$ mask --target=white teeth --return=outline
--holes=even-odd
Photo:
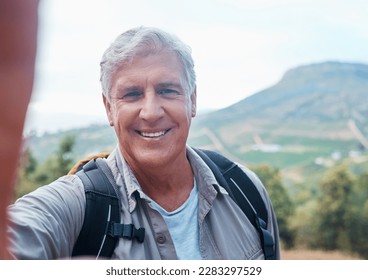
[[[147,137],[152,138],[159,137],[165,134],[167,132],[165,131],[159,131],[161,132],[157,132],[151,133],[141,132],[141,134],[143,137]]]

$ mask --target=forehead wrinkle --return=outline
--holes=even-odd
[[[139,88],[139,84],[135,81],[126,76],[124,76],[119,78],[118,78],[116,82],[115,81],[117,90],[128,89],[135,89]]]

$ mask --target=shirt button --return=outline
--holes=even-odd
[[[161,244],[165,243],[166,242],[166,238],[165,235],[161,234],[158,234],[156,238],[157,242]]]

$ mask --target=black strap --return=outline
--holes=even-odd
[[[84,222],[80,233],[73,250],[72,256],[95,256],[99,257],[110,258],[115,248],[119,238],[127,238],[131,240],[135,238],[142,243],[144,239],[144,229],[137,229],[131,224],[128,225],[120,224],[120,212],[119,199],[117,193],[105,174],[96,162],[95,158],[84,165],[81,170],[76,173],[80,178],[84,184],[86,199],[86,205]],[[106,164],[105,160],[100,160],[99,164]],[[112,171],[108,168],[104,168],[108,172]]]
[[[274,242],[272,235],[267,229],[268,217],[268,213],[264,202],[258,190],[252,181],[242,169],[237,164],[216,152],[207,150],[195,149],[198,154],[211,169],[218,183],[227,190],[230,196],[238,205],[246,215],[249,220],[259,233],[262,247],[265,259],[275,259]]]
[[[106,235],[107,226],[109,221],[115,221],[120,219],[119,206],[119,202],[112,185],[110,183],[103,172],[101,172],[96,164],[95,160],[92,160],[83,166],[82,170],[81,170],[76,173],[82,181],[85,189],[86,201],[85,216],[83,226],[73,250],[72,256],[97,256],[106,257],[111,255],[115,246],[116,241],[113,237]]]
[[[253,213],[260,217],[267,225],[268,221],[268,213],[266,207],[262,198],[258,190],[254,184],[251,180],[246,174],[238,165],[235,165],[223,173],[223,175],[231,187],[235,196],[236,196],[238,201],[243,201],[243,203],[238,204],[243,210],[244,212]],[[256,226],[256,225],[253,221],[253,225]],[[245,202],[244,200],[249,200]]]

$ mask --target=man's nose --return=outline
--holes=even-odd
[[[149,91],[147,92],[146,92],[142,101],[142,106],[140,112],[140,117],[145,120],[151,122],[153,122],[161,118],[164,114],[164,110],[161,103],[160,97],[153,91]]]

